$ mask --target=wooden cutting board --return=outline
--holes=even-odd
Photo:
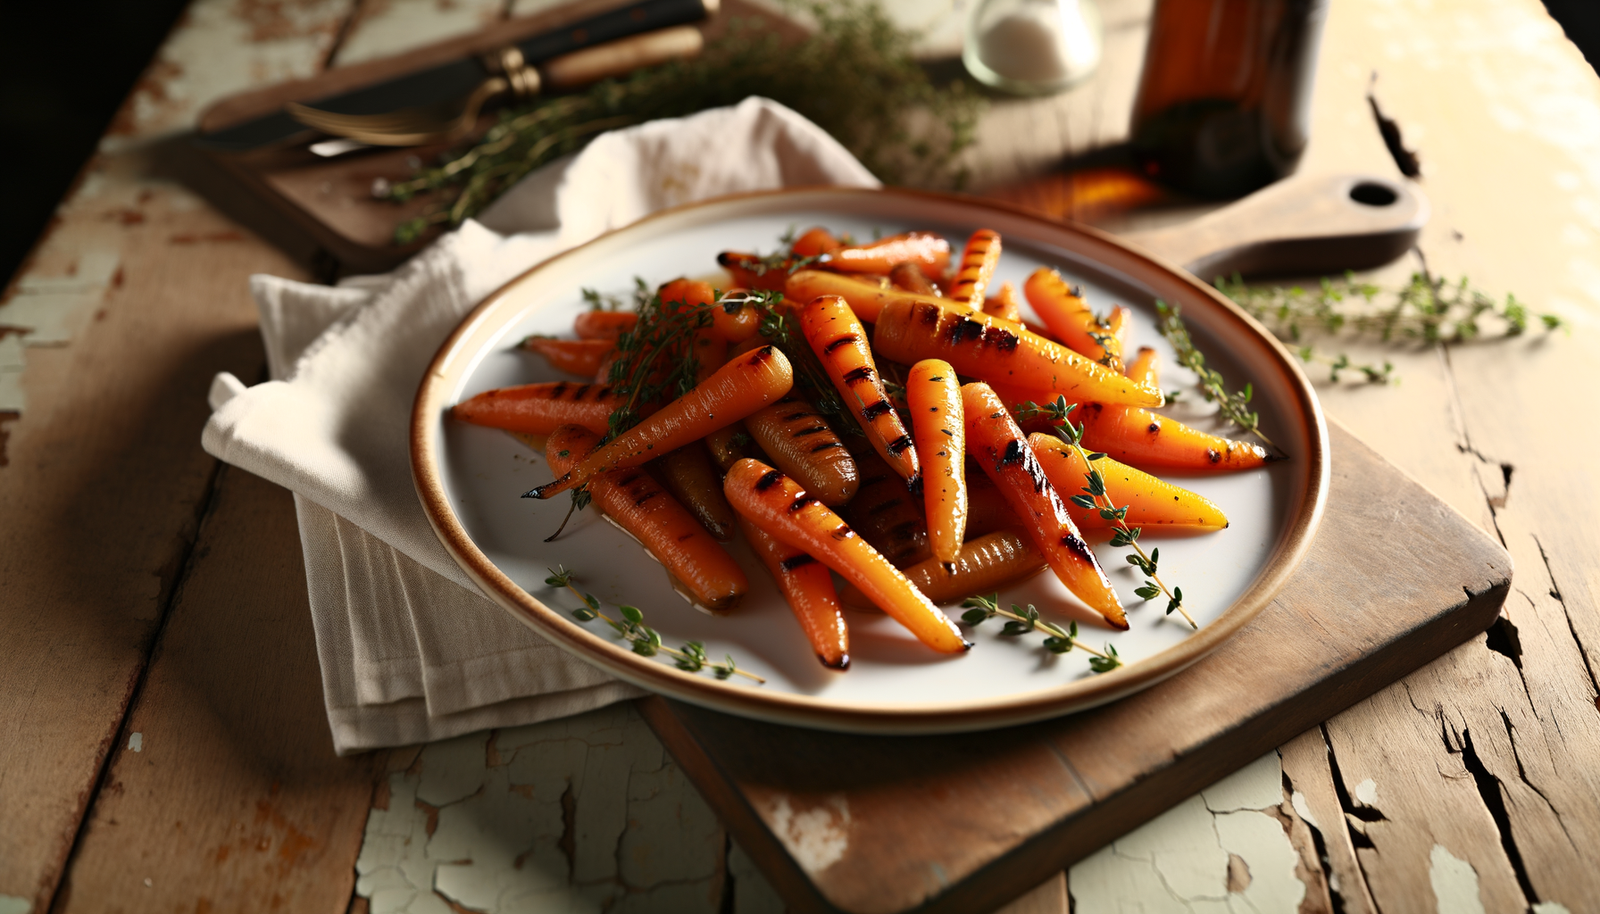
[[[639,703],[649,723],[738,841],[795,912],[976,912],[997,907],[1207,786],[1469,639],[1493,623],[1509,589],[1512,560],[1497,542],[1335,423],[1331,426],[1332,488],[1325,517],[1303,565],[1273,603],[1218,652],[1164,683],[1105,707],[1043,723],[984,733],[929,737],[872,737],[807,730],[745,720],[654,696]]]

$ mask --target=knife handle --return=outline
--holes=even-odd
[[[608,77],[625,74],[640,68],[697,56],[703,47],[703,36],[699,29],[691,26],[678,26],[619,40],[557,57],[539,66],[545,90],[565,90],[592,83]]]
[[[558,30],[534,36],[518,43],[517,47],[526,63],[542,67],[548,61],[593,46],[609,43],[635,35],[700,21],[716,13],[721,0],[643,0],[577,22]]]

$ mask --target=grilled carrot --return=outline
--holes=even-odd
[[[998,318],[1015,322],[1022,322],[1021,302],[1018,298],[1015,286],[1009,281],[1005,281],[1001,285],[994,296],[985,299],[982,310],[987,314]]]
[[[848,669],[850,663],[848,630],[829,568],[804,552],[785,544],[768,534],[741,515],[739,524],[752,548],[779,587],[819,660],[824,666],[841,671]]]
[[[1159,387],[1159,355],[1156,350],[1151,347],[1141,347],[1132,360],[1128,361],[1125,368],[1125,373],[1132,381],[1148,386]]]
[[[939,358],[953,365],[960,374],[1023,388],[1054,391],[1071,399],[1092,399],[1143,406],[1160,406],[1163,398],[1159,390],[1143,387],[1079,354],[1026,331],[1017,332],[1001,326],[994,318],[983,314],[961,315],[924,302],[896,301],[885,305],[875,325],[873,343],[881,357],[910,364],[928,358]]]
[[[525,497],[546,498],[584,482],[600,472],[637,465],[683,446],[748,415],[786,394],[792,385],[792,369],[786,357],[772,346],[763,346],[728,362],[707,380],[608,443],[554,481],[525,493]]]
[[[734,559],[703,530],[697,521],[640,467],[599,473],[587,480],[593,503],[645,546],[695,604],[721,613],[735,608],[748,590],[748,580]],[[556,429],[546,445],[547,459],[558,472],[570,472],[599,441],[597,434],[569,424]]]
[[[914,231],[887,237],[862,245],[843,246],[829,253],[823,262],[830,268],[853,272],[886,275],[895,264],[908,261],[914,263],[931,279],[937,279],[946,272],[950,259],[950,245],[942,236],[929,232]]]
[[[1024,524],[1024,528],[1059,579],[1072,592],[1116,628],[1127,629],[1126,616],[1102,569],[1068,514],[1062,500],[999,396],[988,385],[977,382],[962,387],[969,451],[995,483]]]
[[[748,293],[747,289],[736,288],[725,291],[719,307],[711,310],[712,326],[716,334],[731,345],[742,343],[754,336],[759,326],[760,317],[755,308],[745,305],[742,300]]]
[[[779,468],[827,505],[836,506],[846,503],[856,494],[860,482],[856,463],[824,418],[813,406],[791,392],[773,404],[755,412],[743,421],[750,435]]]
[[[738,460],[748,457],[752,441],[743,422],[736,422],[708,434],[703,439],[714,465],[724,474]]]
[[[969,468],[967,473],[968,493],[968,514],[966,534],[969,540],[1009,527],[1020,527],[1022,522],[1003,495],[985,473]]]
[[[944,562],[953,562],[962,549],[967,517],[967,499],[965,477],[965,436],[961,397],[955,371],[948,363],[935,359],[920,361],[912,367],[906,386],[906,391],[914,438],[924,474],[924,496],[930,548],[934,556]]]
[[[729,272],[737,286],[770,291],[782,291],[791,272],[798,262],[793,257],[776,261],[753,254],[738,252],[722,252],[717,257],[718,264]]]
[[[871,323],[877,321],[883,308],[891,302],[921,302],[944,308],[954,313],[973,314],[978,312],[972,306],[933,295],[926,295],[882,286],[860,278],[814,270],[799,270],[789,277],[785,290],[787,298],[800,302],[809,302],[822,295],[837,295],[844,298],[862,322]],[[1025,329],[1021,324],[1002,320],[1001,325],[1016,332]]]
[[[664,284],[659,288],[657,294],[664,306],[673,311],[683,310],[688,307],[711,305],[716,299],[715,291],[710,283],[680,278]]]
[[[1077,407],[1070,415],[1070,420],[1084,427],[1083,445],[1091,450],[1106,453],[1119,461],[1136,467],[1218,473],[1254,469],[1274,459],[1265,449],[1253,444],[1206,433],[1151,410],[1123,405],[1073,401]],[[1003,401],[1014,411],[1016,406],[1028,401],[1043,403],[1055,399],[1051,393],[1030,391],[996,384],[992,385]],[[1034,417],[1019,423],[1029,432],[1049,432],[1059,423],[1046,418]]]
[[[798,237],[791,246],[791,253],[797,257],[815,257],[838,250],[843,244],[839,239],[822,227],[813,227]]]
[[[954,564],[931,558],[904,569],[904,575],[935,604],[955,603],[969,596],[996,591],[1031,577],[1048,567],[1043,557],[1020,528],[1012,527],[967,541]],[[844,602],[853,606],[862,605],[866,597],[848,583],[839,595]]]
[[[914,493],[908,491],[902,479],[874,451],[866,450],[856,458],[862,479],[857,495],[842,510],[846,519],[865,541],[897,567],[907,567],[929,557],[928,532],[921,501]]]
[[[667,488],[713,538],[721,542],[732,541],[734,533],[735,515],[722,492],[720,472],[713,465],[704,445],[700,442],[693,442],[664,455],[657,463],[661,477]]]
[[[1105,456],[1094,462],[1105,484],[1107,498],[1117,507],[1127,506],[1126,525],[1133,527],[1144,527],[1148,533],[1158,529],[1215,530],[1228,527],[1228,520],[1219,507],[1203,496]],[[1056,436],[1036,432],[1027,438],[1046,475],[1059,492],[1075,494],[1084,488],[1089,468],[1076,450]],[[1067,511],[1082,530],[1111,528],[1115,525],[1097,512],[1069,502]]]
[[[452,418],[470,423],[522,433],[548,435],[561,425],[577,424],[598,434],[607,433],[610,414],[625,400],[608,385],[563,382],[543,382],[485,391],[451,408]]]
[[[1131,309],[1121,305],[1114,305],[1107,322],[1111,332],[1117,343],[1119,355],[1125,360],[1127,354],[1132,348],[1131,344],[1133,325]]]
[[[632,331],[637,324],[639,314],[629,311],[612,311],[590,310],[579,314],[574,321],[574,331],[579,339],[593,339],[616,340],[625,332]]]
[[[1051,330],[1054,336],[1069,348],[1117,371],[1122,371],[1120,346],[1110,326],[1095,315],[1084,300],[1079,287],[1070,285],[1054,270],[1040,267],[1024,283],[1024,294],[1029,302]]]
[[[892,287],[915,294],[933,297],[940,297],[939,291],[916,264],[909,262],[902,262],[893,266],[888,275]]]
[[[959,267],[952,284],[948,298],[953,301],[962,302],[976,309],[984,306],[986,290],[997,266],[1001,252],[1001,240],[998,233],[988,229],[979,229],[972,234],[966,244]]]
[[[725,480],[725,491],[733,508],[779,541],[809,554],[859,588],[872,601],[929,647],[944,653],[960,653],[970,647],[954,624],[900,573],[835,514],[781,472],[755,460],[746,458],[734,466]]]
[[[807,304],[800,314],[802,332],[850,411],[857,415],[863,429],[877,451],[909,484],[916,485],[919,473],[919,464],[912,440],[888,398],[884,385],[877,372],[865,329],[842,297],[822,295]]]
[[[1275,459],[1265,449],[1255,444],[1206,433],[1147,409],[1088,402],[1072,413],[1072,418],[1084,426],[1084,445],[1093,450],[1104,452],[1122,462],[1138,467],[1214,473],[1231,472],[1257,468]]]
[[[539,353],[557,370],[586,377],[595,377],[602,361],[615,347],[615,340],[597,339],[565,340],[539,336],[530,336],[522,341],[521,348]]]

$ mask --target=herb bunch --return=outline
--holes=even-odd
[[[1127,562],[1141,570],[1148,578],[1134,593],[1148,601],[1164,595],[1168,598],[1165,614],[1179,613],[1195,630],[1199,626],[1184,607],[1181,587],[1168,588],[1158,575],[1159,547],[1146,553],[1138,541],[1143,528],[1129,526],[1125,521],[1130,506],[1116,506],[1108,496],[1103,476],[1094,463],[1106,457],[1104,453],[1088,451],[1082,444],[1084,426],[1071,422],[1070,414],[1078,406],[1059,396],[1054,402],[1042,406],[1030,400],[1016,407],[1018,418],[1044,417],[1055,423],[1055,433],[1073,449],[1088,469],[1085,486],[1070,498],[1073,503],[1086,510],[1096,511],[1101,518],[1113,524],[1113,534],[1110,543],[1113,547],[1131,546],[1133,554],[1125,556]]]
[[[1194,343],[1182,319],[1180,307],[1157,299],[1158,327],[1174,350],[1179,364],[1197,374],[1200,394],[1208,402],[1216,403],[1222,415],[1241,429],[1253,435],[1281,455],[1282,451],[1261,431],[1259,414],[1249,408],[1254,386],[1247,382],[1242,390],[1230,392],[1221,373],[1206,364],[1205,357]]]
[[[577,93],[505,109],[494,126],[471,146],[452,152],[411,179],[377,185],[374,196],[400,202],[428,192],[440,192],[439,204],[424,215],[397,226],[396,243],[412,242],[435,225],[456,225],[473,216],[534,168],[580,149],[600,132],[654,119],[683,116],[761,95],[792,108],[836,138],[877,176],[891,183],[931,186],[960,185],[963,175],[955,163],[959,153],[973,142],[982,99],[959,82],[936,88],[910,54],[913,35],[898,30],[878,6],[866,0],[809,0],[797,6],[817,22],[817,32],[799,40],[785,40],[758,19],[731,21],[728,32],[708,45],[699,57],[638,70],[624,79],[608,79]]]
[[[594,595],[580,592],[573,586],[574,573],[558,565],[544,581],[547,585],[568,590],[584,604],[570,614],[582,624],[600,618],[607,623],[618,637],[628,642],[634,653],[646,657],[665,654],[673,658],[676,667],[687,672],[710,671],[718,680],[725,680],[736,674],[764,684],[765,678],[739,669],[730,654],[721,664],[710,661],[701,642],[692,641],[677,649],[665,646],[658,632],[644,624],[642,611],[630,605],[618,606],[622,620],[614,620],[601,611],[600,602]]]
[[[1115,648],[1108,642],[1102,652],[1081,643],[1078,639],[1077,622],[1073,622],[1066,628],[1042,619],[1038,610],[1031,603],[1024,608],[1014,604],[1007,610],[999,607],[997,593],[989,596],[975,596],[967,598],[961,605],[968,610],[962,615],[963,622],[974,627],[997,616],[1007,620],[1001,631],[1002,636],[1019,636],[1038,630],[1046,635],[1042,646],[1053,654],[1065,654],[1077,647],[1091,655],[1089,663],[1092,672],[1103,673],[1124,665]]]
[[[1473,286],[1466,276],[1451,282],[1418,270],[1401,288],[1389,290],[1361,281],[1348,271],[1342,278],[1323,278],[1315,288],[1246,285],[1239,275],[1217,278],[1214,285],[1284,341],[1296,344],[1302,361],[1327,364],[1333,382],[1345,371],[1359,371],[1368,382],[1384,383],[1392,378],[1392,364],[1386,361],[1382,365],[1355,363],[1345,354],[1323,356],[1307,340],[1312,337],[1348,334],[1384,342],[1458,343],[1479,339],[1496,330],[1504,337],[1519,337],[1536,325],[1547,331],[1565,326],[1558,315],[1533,311],[1509,293],[1502,301]]]

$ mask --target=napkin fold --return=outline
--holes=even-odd
[[[331,287],[260,275],[252,277],[271,380],[248,388],[229,373],[218,374],[211,388],[212,415],[201,437],[206,452],[294,491],[325,698],[335,748],[340,754],[444,738],[479,729],[518,725],[571,715],[643,693],[539,638],[479,592],[436,539],[415,495],[409,470],[409,418],[414,393],[437,348],[468,311],[498,287],[544,259],[660,209],[732,193],[811,185],[877,186],[877,180],[831,137],[796,113],[768,99],[751,98],[736,106],[598,136],[582,153],[532,173],[487,210],[388,275],[353,277]]]

